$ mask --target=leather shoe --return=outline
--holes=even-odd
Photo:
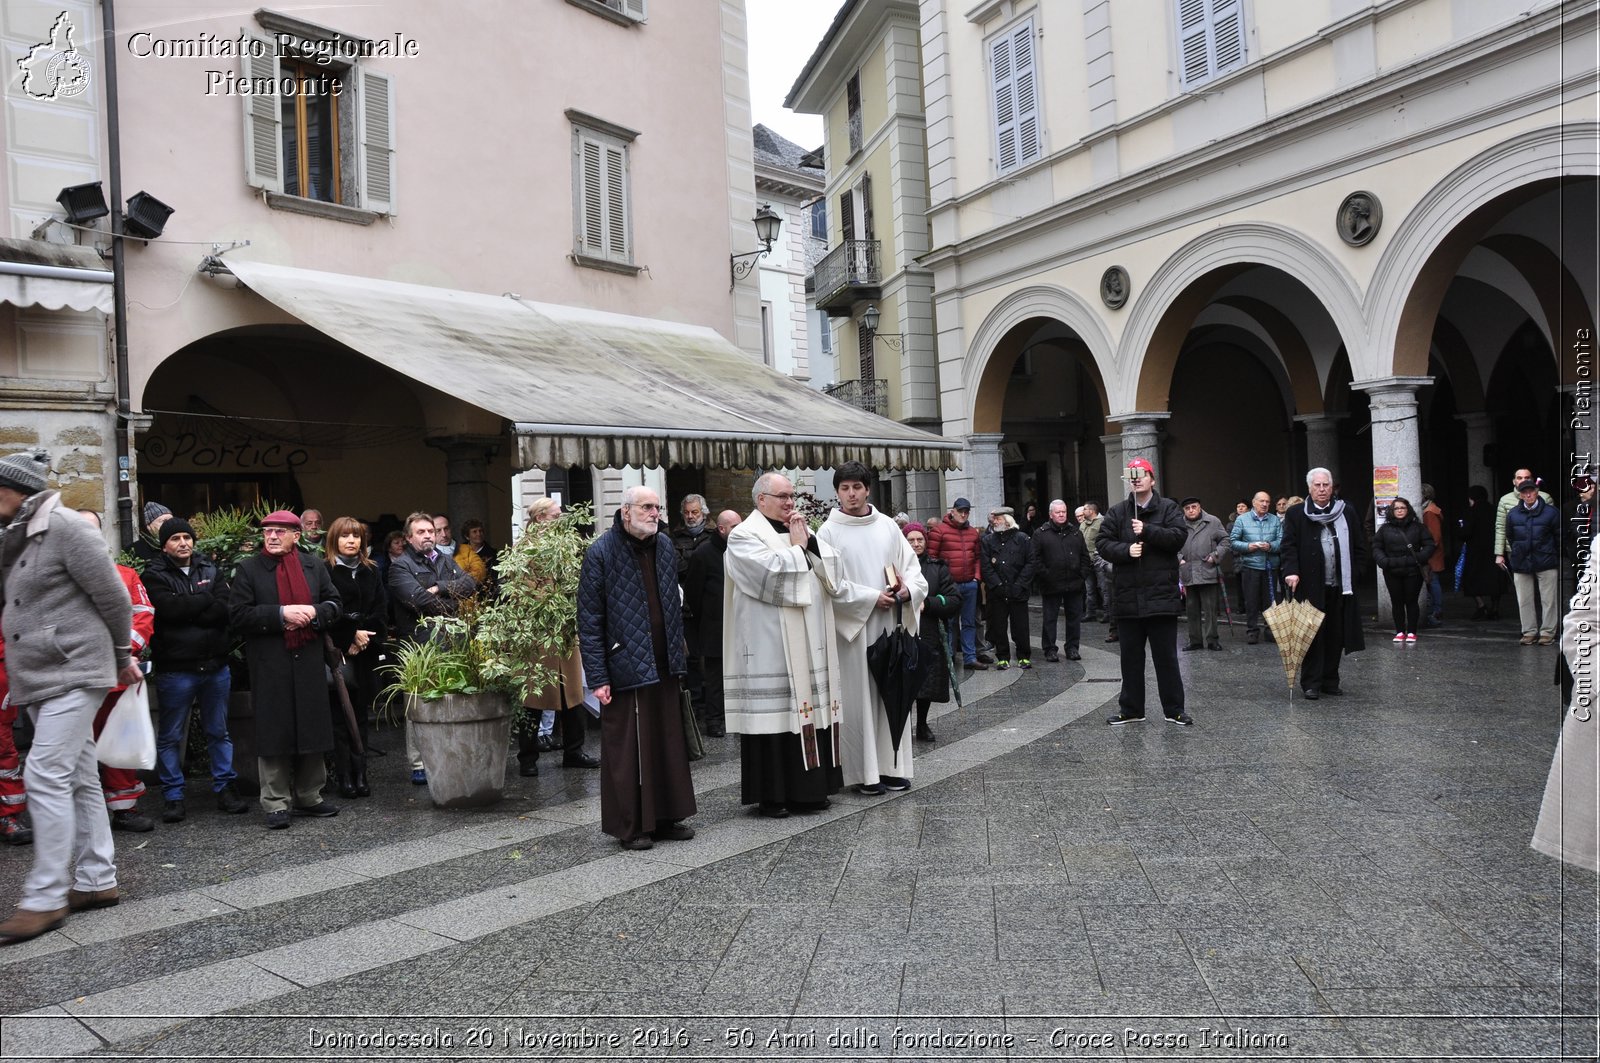
[[[9,845],[16,846],[30,845],[33,841],[33,832],[31,827],[21,822],[20,816],[0,817],[0,840]]]
[[[1044,659],[1049,663],[1059,663],[1061,658],[1057,652],[1053,651],[1047,653]]]
[[[364,767],[353,774],[352,781],[358,797],[369,797],[371,794],[371,790]]]
[[[1307,689],[1302,692],[1305,699],[1314,701],[1320,699],[1320,692],[1316,689]]]
[[[1207,649],[1213,651],[1221,651],[1223,648],[1220,642],[1213,640],[1207,644]]]
[[[983,671],[988,669],[989,665],[981,661],[966,662],[965,668],[969,671]]]
[[[937,740],[935,734],[927,724],[921,724],[916,727],[915,734],[916,741],[933,742]]]
[[[1112,634],[1108,634],[1104,640],[1107,643],[1115,643],[1119,641],[1119,636],[1113,632]]]
[[[621,840],[619,844],[624,849],[634,851],[640,851],[652,849],[655,841],[648,835],[642,835],[634,838]]]
[[[340,796],[349,799],[353,799],[357,796],[354,786],[348,776],[341,775],[337,775],[335,781],[335,787]]]
[[[110,825],[113,830],[138,833],[153,831],[155,826],[153,820],[134,809],[113,810],[110,815]]]
[[[1188,652],[1201,650],[1203,648],[1203,644],[1199,642],[1190,642],[1183,647],[1183,652]]]
[[[527,778],[538,777],[539,773],[537,762],[532,761],[526,762],[519,762],[519,776]]]
[[[238,794],[236,786],[230,782],[216,793],[216,801],[218,809],[227,814],[240,814],[246,812],[249,804]]]
[[[67,901],[69,910],[73,912],[112,907],[120,903],[120,890],[114,886],[103,890],[83,891],[74,888],[68,890]]]
[[[762,817],[779,819],[786,818],[790,815],[790,810],[781,803],[773,802],[759,802],[757,810]]]
[[[291,825],[290,813],[286,808],[267,812],[264,818],[266,828],[272,830],[286,829]]]
[[[670,841],[686,841],[692,839],[696,832],[693,828],[680,822],[671,822],[665,828],[660,828],[650,833],[655,840]]]
[[[1341,696],[1345,693],[1339,685],[1332,686],[1323,686],[1320,691],[1323,695],[1334,696]]]
[[[1066,655],[1067,660],[1074,661],[1081,661],[1081,653],[1075,649],[1073,650],[1069,650]]]
[[[294,806],[291,811],[294,816],[305,817],[324,818],[338,815],[339,807],[326,801],[321,801],[317,804],[310,806]]]
[[[1259,631],[1252,631],[1247,634],[1247,644],[1252,645],[1260,644],[1260,635]]]
[[[164,804],[164,808],[162,816],[163,821],[169,823],[175,823],[184,821],[186,817],[185,801],[181,800],[167,800]]]
[[[70,908],[64,907],[53,911],[34,911],[20,908],[9,918],[0,924],[0,944],[13,944],[29,940],[60,927],[65,923]]]
[[[562,767],[598,768],[599,764],[598,759],[584,752],[579,752],[565,755],[562,762]]]

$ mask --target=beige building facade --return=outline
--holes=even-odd
[[[963,470],[948,475],[945,496],[968,495],[982,508],[1005,501],[1117,497],[1125,457],[1151,456],[1167,491],[1198,494],[1219,515],[1256,490],[1301,494],[1306,467],[1328,465],[1347,497],[1363,504],[1397,491],[1415,500],[1426,477],[1461,511],[1469,484],[1501,494],[1514,467],[1531,464],[1554,483],[1581,450],[1569,436],[1588,404],[1596,304],[1596,10],[1593,2],[1467,3],[1448,0],[1316,0],[1291,4],[1230,0],[922,0],[919,13],[927,114],[929,252],[944,434],[968,442]]]

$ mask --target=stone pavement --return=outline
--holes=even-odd
[[[1275,649],[1224,633],[1224,651],[1182,654],[1193,730],[1151,721],[1113,729],[1118,662],[1099,625],[1085,625],[1084,661],[971,676],[967,708],[941,707],[937,745],[918,747],[914,788],[883,799],[841,794],[827,813],[778,821],[754,818],[738,804],[737,739],[722,740],[694,772],[700,799],[696,840],[625,854],[599,833],[596,776],[543,761],[539,780],[512,779],[505,803],[472,813],[433,810],[394,755],[374,762],[374,796],[281,833],[262,830],[258,816],[224,817],[196,794],[188,822],[118,839],[123,905],[72,917],[65,930],[0,952],[8,1016],[0,1021],[0,1058],[437,1059],[669,1058],[756,1059],[1352,1058],[1593,1058],[1596,1048],[1596,876],[1564,869],[1528,847],[1558,727],[1553,649],[1519,648],[1506,622],[1450,625],[1409,648],[1382,641],[1345,663],[1346,697],[1291,702]],[[28,850],[2,851],[0,873],[8,902],[31,857]]]

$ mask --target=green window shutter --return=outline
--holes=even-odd
[[[283,192],[283,164],[281,108],[282,97],[274,93],[241,95],[244,121],[244,144],[247,185],[272,192]],[[276,85],[281,75],[274,42],[258,37],[248,37],[258,46],[241,58],[243,76],[252,83],[260,79],[267,79]],[[240,36],[250,36],[243,29]]]
[[[360,95],[358,104],[361,207],[370,211],[391,215],[396,213],[394,169],[394,152],[395,116],[393,82],[390,76],[358,68],[355,72],[360,81]]]

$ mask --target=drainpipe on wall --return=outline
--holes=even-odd
[[[118,531],[123,548],[130,547],[138,536],[138,525],[134,519],[131,477],[131,386],[128,359],[126,282],[124,256],[123,199],[121,191],[119,118],[116,61],[114,0],[102,0],[107,128],[109,202],[111,226],[117,409],[115,433],[117,489]]]

